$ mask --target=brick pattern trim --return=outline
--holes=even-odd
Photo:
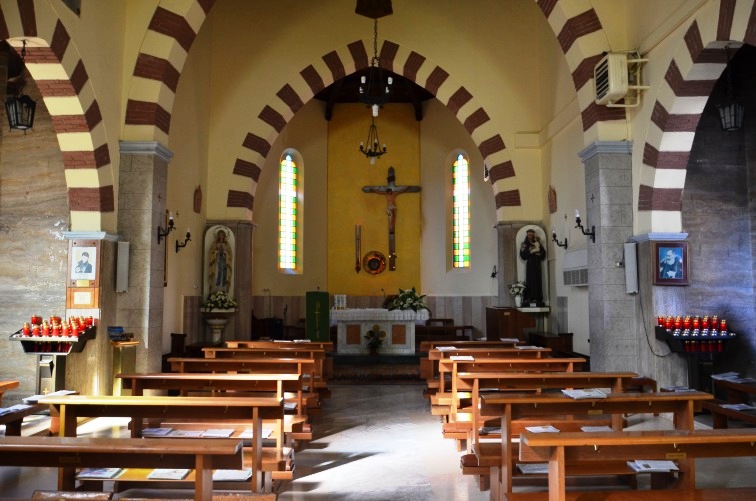
[[[497,135],[483,141],[478,147],[480,152],[484,159],[493,154],[505,150],[505,144],[501,136],[497,134]]]
[[[52,39],[50,43],[50,47],[57,59],[61,62],[70,42],[70,36],[62,23],[58,20],[55,27]]]
[[[719,19],[717,25],[717,40],[729,40],[733,22],[736,0],[720,0],[720,4]]]
[[[288,83],[278,91],[276,95],[287,105],[294,114],[301,109],[304,105],[303,101],[292,87]]]
[[[64,97],[77,96],[76,92],[69,80],[39,80],[36,82],[38,88],[43,96],[50,97]]]
[[[594,75],[594,68],[604,55],[598,54],[596,55],[585,58],[572,73],[573,82],[576,89],[580,89],[588,83],[593,81]]]
[[[99,124],[102,120],[102,118],[98,102],[94,100],[88,109],[85,114],[86,122],[90,130]]]
[[[271,147],[270,143],[263,138],[252,133],[248,133],[242,145],[247,148],[258,153],[264,157],[267,157]]]
[[[384,42],[379,53],[379,58],[381,67],[390,71],[394,72],[393,64],[399,47],[397,44],[389,41],[384,41]]]
[[[358,71],[367,68],[369,64],[368,56],[366,50],[362,41],[356,41],[348,44],[348,48],[354,62],[355,66],[355,70]]]
[[[447,104],[448,109],[456,116],[460,109],[472,99],[472,94],[464,87],[459,87],[451,96]]]
[[[229,190],[227,200],[227,207],[231,208],[234,207],[238,207],[245,208],[251,211],[253,206],[254,201],[254,197],[250,193],[239,191],[233,190]]]
[[[88,81],[88,75],[82,61],[80,59],[70,77],[71,84],[73,87],[77,95],[79,94],[84,86]]]
[[[495,204],[497,210],[502,207],[515,207],[521,205],[519,190],[510,190],[506,191],[500,192],[495,195]]]
[[[479,108],[474,112],[465,120],[463,125],[468,132],[472,135],[473,131],[482,125],[490,120],[490,118],[483,108]]]
[[[564,53],[568,52],[575,41],[584,36],[593,33],[602,29],[599,19],[594,9],[590,9],[568,20],[557,37],[559,43]]]
[[[237,159],[235,163],[233,172],[234,174],[250,178],[256,182],[258,181],[261,172],[261,168],[257,165],[251,162],[241,159]]]
[[[198,3],[205,13],[207,16],[217,0],[198,0]]]
[[[554,8],[559,1],[560,0],[537,0],[537,4],[547,19],[551,14]]]
[[[639,185],[639,195],[638,210],[648,211],[653,210],[679,211],[681,208],[681,203],[683,190],[676,188],[655,188],[645,185]]]
[[[751,10],[746,30],[743,41],[751,45],[756,45],[756,5],[755,3]]]
[[[425,87],[429,92],[435,96],[442,84],[446,81],[449,76],[447,72],[440,67],[436,66],[432,71],[428,78],[426,82]]]
[[[417,73],[424,63],[426,59],[425,57],[413,51],[412,51],[404,65],[403,74],[405,77],[413,81],[416,81]]]
[[[57,133],[66,133],[89,132],[90,128],[84,115],[61,115],[59,116],[51,116],[54,129]]]
[[[311,90],[313,95],[314,95],[321,91],[325,86],[323,80],[315,68],[311,64],[304,69],[299,73],[303,78]]]
[[[114,212],[114,191],[112,185],[96,188],[69,188],[68,192],[69,204],[70,210],[75,211],[100,212]]]
[[[10,37],[9,32],[5,18],[5,17],[4,13],[2,9],[0,9],[0,38],[5,39],[11,38]]]
[[[177,88],[180,75],[178,70],[171,65],[169,61],[148,54],[140,53],[135,64],[134,76],[162,82],[175,94]]]
[[[507,161],[491,167],[489,170],[489,176],[491,184],[503,179],[514,177],[515,173],[513,165],[511,161]]]
[[[155,103],[142,101],[128,100],[125,120],[126,124],[133,125],[154,125],[167,134],[169,133],[171,115],[159,105]]]
[[[196,36],[194,31],[184,17],[158,6],[149,24],[149,30],[174,38],[183,49],[188,52]]]
[[[286,124],[285,118],[278,112],[272,108],[270,106],[266,105],[262,112],[258,116],[262,121],[270,125],[279,133],[282,131]]]
[[[323,56],[323,60],[331,71],[333,77],[333,81],[336,81],[346,76],[344,66],[337,52],[333,51]]]
[[[37,35],[37,23],[35,9],[33,0],[17,0],[23,33],[25,36],[36,37]]]

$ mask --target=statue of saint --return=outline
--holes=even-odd
[[[209,292],[223,291],[230,294],[230,288],[232,276],[233,254],[231,246],[227,240],[227,235],[225,229],[218,229],[215,235],[215,239],[212,243],[209,250]]]
[[[526,264],[526,272],[524,298],[525,302],[535,301],[539,306],[543,306],[543,293],[541,263],[546,258],[546,252],[545,247],[533,229],[526,230],[526,236],[521,245],[519,254]]]

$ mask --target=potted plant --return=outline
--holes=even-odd
[[[424,301],[425,295],[418,295],[414,286],[412,289],[405,290],[399,289],[399,295],[395,296],[392,300],[388,302],[387,307],[388,310],[394,310],[398,309],[403,310],[412,310],[416,312],[422,310],[426,310],[430,311]]]
[[[204,311],[211,312],[214,310],[236,310],[238,306],[238,302],[232,298],[224,291],[215,291],[209,295],[203,305]]]
[[[526,286],[523,281],[519,281],[508,285],[510,294],[514,297],[515,301],[515,306],[518,308],[522,306],[522,300]]]
[[[379,349],[383,342],[386,337],[386,332],[381,330],[379,324],[374,324],[371,330],[366,333],[364,337],[368,340],[367,343],[368,348],[371,355],[377,355]]]

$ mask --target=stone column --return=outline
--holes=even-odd
[[[623,262],[624,244],[632,234],[633,227],[632,186],[632,143],[623,141],[593,143],[579,153],[585,167],[586,214],[582,216],[582,223],[588,232],[595,225],[596,235],[595,244],[587,237],[589,297],[589,332],[591,369],[598,371],[639,371],[639,344],[645,342],[636,335],[637,330],[636,321],[639,315],[635,296],[626,293],[624,268],[617,264]]]
[[[132,332],[141,343],[137,350],[137,372],[159,372],[161,368],[163,303],[166,241],[157,242],[157,226],[166,227],[165,218],[167,191],[167,168],[173,153],[157,142],[123,142],[121,144],[120,158],[118,223],[119,233],[125,241],[130,241],[129,287],[127,292],[118,293],[117,324],[123,326],[127,332]]]

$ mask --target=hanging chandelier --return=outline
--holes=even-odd
[[[375,160],[385,154],[387,150],[386,143],[381,144],[379,140],[377,128],[375,124],[374,117],[371,117],[371,125],[370,125],[366,142],[360,142],[359,151],[363,153],[370,161],[371,165],[375,164]]]
[[[372,116],[377,118],[379,110],[390,98],[391,87],[393,80],[391,76],[384,77],[383,72],[380,66],[380,60],[378,57],[378,18],[374,19],[374,53],[370,63],[367,75],[362,75],[360,79],[359,94],[360,92],[360,102],[364,103],[372,109]]]
[[[26,40],[23,40],[23,44],[21,52],[21,72],[18,78],[14,94],[7,97],[5,101],[5,107],[10,129],[22,130],[25,132],[33,127],[34,118],[35,114],[36,102],[27,95],[23,94],[23,88],[25,84],[25,70]]]

